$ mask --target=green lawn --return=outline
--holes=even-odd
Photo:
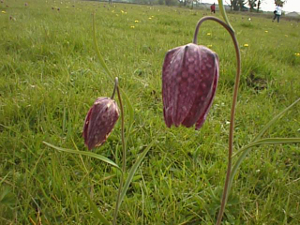
[[[196,21],[209,12],[174,7],[116,4],[110,5],[96,2],[28,0],[28,5],[22,0],[5,0],[0,5],[0,187],[0,224],[99,224],[82,190],[89,192],[93,201],[108,220],[112,221],[119,181],[119,173],[115,168],[96,159],[60,152],[45,145],[43,141],[65,148],[87,151],[82,136],[82,129],[86,113],[97,97],[112,95],[113,83],[108,79],[97,58],[93,42],[92,13],[95,12],[96,36],[100,50],[113,75],[119,77],[120,86],[127,94],[134,109],[134,122],[131,130],[126,123],[128,169],[132,166],[139,153],[143,151],[152,140],[157,139],[135,175],[119,212],[118,224],[211,224],[215,222],[226,172],[230,110],[235,73],[235,53],[229,34],[220,26],[213,22],[205,22],[199,32],[198,44],[208,46],[218,54],[220,59],[220,80],[215,99],[205,125],[198,131],[181,127],[168,129],[164,124],[161,93],[161,71],[165,54],[168,50],[192,42]],[[283,20],[279,23],[272,23],[272,19],[252,16],[249,22],[249,15],[229,14],[229,18],[236,32],[242,54],[242,74],[237,108],[234,146],[236,151],[247,143],[277,114],[300,96],[300,52],[300,22]],[[299,144],[254,147],[241,166],[233,185],[224,216],[224,224],[300,224],[300,151]],[[300,137],[300,104],[293,108],[270,129],[264,137]],[[112,160],[121,166],[121,138],[119,121],[105,144],[93,151]],[[129,122],[128,105],[125,105],[125,121]]]

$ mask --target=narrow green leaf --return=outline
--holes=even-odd
[[[253,143],[256,143],[256,145],[269,144],[279,144],[298,143],[300,142],[300,138],[267,138],[265,139],[261,139]]]
[[[263,139],[259,139],[270,127],[272,125],[280,118],[290,109],[297,104],[300,100],[300,98],[287,107],[281,112],[277,115],[266,125],[264,127],[260,132],[253,140],[252,142],[244,147],[234,154],[234,156],[242,152],[242,153],[239,157],[232,170],[232,171],[229,184],[229,191],[232,184],[235,175],[240,165],[250,151],[252,147],[263,144],[276,144],[295,143],[299,143],[299,138],[281,138]]]
[[[298,143],[300,142],[300,138],[268,138],[264,139],[261,139],[257,141],[251,143],[245,146],[238,151],[233,155],[233,157],[246,150],[255,146],[266,144],[283,144],[294,143]]]
[[[132,166],[130,170],[127,178],[123,188],[120,196],[119,205],[118,207],[120,207],[128,189],[130,184],[131,184],[133,178],[135,173],[145,157],[148,152],[156,140],[155,138],[146,148],[138,157],[136,161],[133,166]]]
[[[231,29],[234,33],[235,32],[233,28],[230,23],[226,13],[226,11],[223,4],[223,0],[218,0],[219,8],[220,11],[222,16],[227,24]]]
[[[42,142],[46,145],[57,150],[65,152],[74,154],[83,155],[98,159],[111,165],[119,169],[120,169],[118,165],[111,160],[105,157],[95,153],[91,152],[83,151],[79,151],[58,147],[46,142]]]
[[[95,16],[93,13],[93,38],[96,54],[101,65],[108,76],[107,77],[114,83],[115,78],[114,77],[112,73],[111,73],[102,56],[98,47],[96,36],[95,20]],[[124,99],[125,99],[126,105],[128,108],[125,109],[128,110],[129,117],[129,121],[128,124],[130,124],[130,128],[129,126],[128,131],[130,134],[131,127],[133,123],[134,113],[134,111],[131,103],[127,95],[123,89],[119,86],[119,88]]]
[[[232,184],[233,180],[233,179],[237,171],[237,170],[245,158],[252,148],[252,147],[261,145],[266,144],[283,144],[300,143],[300,138],[269,138],[265,139],[261,139],[255,142],[253,142],[247,145],[240,150],[239,151],[239,152],[243,152],[238,159],[233,168],[232,171],[229,184],[229,191]]]
[[[109,223],[109,222],[102,214],[98,209],[94,202],[91,199],[88,193],[87,193],[83,190],[84,195],[86,196],[89,202],[92,209],[92,210],[100,221],[105,225],[111,225],[111,223]]]
[[[289,106],[287,107],[281,112],[277,115],[270,121],[269,122],[269,123],[264,126],[264,127],[260,132],[253,140],[254,141],[258,140],[267,130],[268,129],[269,129],[271,125],[273,125],[276,121],[277,120],[283,116],[287,111],[297,104],[300,100],[300,98],[298,99]]]

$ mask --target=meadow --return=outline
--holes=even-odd
[[[28,0],[26,6],[23,0],[5,0],[0,5],[0,217],[0,224],[100,224],[82,190],[89,192],[92,200],[108,220],[112,220],[119,182],[119,171],[108,164],[93,158],[60,152],[45,145],[44,141],[63,148],[87,151],[82,136],[82,129],[86,113],[98,96],[111,96],[114,84],[108,79],[97,58],[93,41],[93,13],[95,13],[96,36],[100,51],[114,76],[118,76],[121,88],[125,91],[134,109],[134,124],[129,124],[128,107],[125,103],[125,116],[127,144],[128,168],[134,163],[137,157],[151,142],[155,141],[133,179],[118,215],[118,224],[214,224],[217,214],[227,166],[228,133],[231,101],[235,74],[235,52],[229,35],[222,27],[212,22],[205,22],[199,31],[198,44],[207,46],[218,54],[220,61],[220,78],[216,96],[206,122],[199,131],[182,127],[168,129],[163,120],[161,89],[161,72],[165,54],[170,49],[192,42],[195,26],[198,20],[210,12],[176,7],[114,4],[84,1],[64,1]],[[272,23],[271,18],[229,13],[229,19],[235,29],[242,55],[242,74],[237,107],[234,145],[235,151],[246,144],[277,114],[300,97],[300,22],[281,19],[280,23]],[[300,224],[300,144],[284,145],[265,145],[253,148],[235,177],[222,224]],[[290,110],[268,130],[264,137],[300,137],[300,104]],[[121,145],[120,120],[104,145],[93,150],[121,165]]]

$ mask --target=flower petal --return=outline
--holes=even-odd
[[[205,109],[200,116],[196,124],[196,125],[195,129],[197,130],[201,128],[205,121],[211,106],[213,101],[213,99],[215,95],[216,90],[219,77],[219,66],[216,66],[216,68],[214,80],[212,92],[212,94],[208,103]],[[216,63],[218,64],[218,60]]]
[[[178,47],[167,52],[163,66],[162,77],[162,93],[164,105],[164,117],[166,125],[169,127],[173,124],[172,116],[173,110],[175,106],[175,101],[173,101],[173,98],[177,98],[174,95],[173,91],[174,91],[176,87],[176,83],[172,81],[174,81],[174,77],[176,77],[177,76],[173,74],[173,67],[177,68],[177,69],[181,67],[181,63],[180,59],[179,62],[174,62],[174,58],[180,53],[180,48],[182,47]]]
[[[88,130],[90,118],[93,108],[92,106],[89,110],[85,119],[83,130],[83,137],[85,141],[86,146],[87,144]]]
[[[217,58],[216,54],[204,46],[200,46],[199,51],[199,65],[198,70],[194,71],[196,79],[195,82],[198,86],[194,91],[194,100],[193,105],[185,119],[182,123],[184,126],[189,127],[196,123],[200,116],[206,110],[210,100],[213,95],[214,95],[213,90],[213,85],[215,77],[216,63]],[[194,90],[188,90],[191,92]]]

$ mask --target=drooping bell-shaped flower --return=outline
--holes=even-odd
[[[205,47],[191,43],[184,46],[181,46],[171,50],[166,54],[163,66],[162,75],[162,89],[164,118],[167,126],[170,127],[174,124],[177,128],[180,124],[191,128],[195,123],[198,130],[204,123],[212,103],[216,91],[219,75],[219,61],[216,53]]]
[[[90,108],[86,117],[83,129],[83,137],[86,144],[89,150],[95,147],[100,146],[104,143],[111,132],[115,124],[119,117],[119,109],[116,102],[113,99],[105,97],[99,97],[94,103],[94,105]]]

